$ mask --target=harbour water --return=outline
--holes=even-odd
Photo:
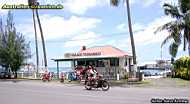
[[[59,67],[59,72],[67,72],[72,71],[72,68],[70,67]],[[48,69],[51,73],[52,72],[56,73],[57,71],[57,67],[48,67]]]
[[[140,72],[144,72],[146,74],[154,76],[155,75],[159,75],[164,72],[164,70],[156,69],[142,69],[144,70],[140,70]],[[72,68],[70,67],[59,67],[59,72],[67,72],[72,71]],[[51,72],[52,72],[56,73],[57,71],[57,67],[50,67],[47,69]]]
[[[148,76],[152,76],[161,75],[162,72],[163,74],[164,70],[156,69],[142,69],[144,70],[140,70],[140,72],[144,72],[144,74]]]

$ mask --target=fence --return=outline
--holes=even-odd
[[[18,72],[17,75],[18,78],[22,78],[35,79],[41,79],[42,78],[42,74],[44,73],[40,73],[37,75],[36,73],[32,72]],[[104,73],[100,73],[102,74],[104,79],[111,80],[116,80],[118,76],[117,75],[115,72],[102,72]],[[120,75],[119,74],[119,79],[127,79],[128,77],[132,77],[133,74],[131,73],[126,73],[124,76]],[[53,80],[58,79],[57,77],[57,73],[51,73],[53,77],[52,78]],[[140,73],[138,72],[137,71],[136,76],[137,78],[141,77]],[[68,79],[68,74],[70,73],[66,73],[65,76],[66,79]]]

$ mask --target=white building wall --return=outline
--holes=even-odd
[[[129,72],[129,68],[130,66],[129,62],[129,58],[126,58],[127,64],[126,68],[127,72]]]
[[[119,57],[119,67],[121,68],[125,68],[125,57],[121,57],[120,59]]]
[[[126,57],[123,57],[119,59],[119,67],[125,70],[126,72],[129,72],[129,68],[132,65],[132,59],[130,58],[130,60],[129,60],[129,57],[126,58]],[[126,65],[126,61],[127,61],[127,65]],[[130,61],[130,62],[129,62]]]

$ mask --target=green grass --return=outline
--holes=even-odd
[[[152,86],[152,84],[151,80],[143,80],[145,81],[140,81],[135,84],[134,85],[134,86],[139,87],[148,87]]]
[[[176,82],[176,85],[183,86],[190,86],[190,80],[185,80],[178,78],[167,78]]]
[[[129,82],[126,80],[118,80],[120,81],[114,80],[110,80],[112,81],[109,81],[112,87],[113,86],[117,86],[130,85],[140,87],[147,86],[151,85],[151,81],[147,80],[135,82]]]

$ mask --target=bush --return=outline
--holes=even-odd
[[[182,57],[176,60],[174,64],[174,74],[175,72],[174,77],[185,79],[190,80],[190,57],[188,56],[184,56],[186,57]]]
[[[124,75],[124,79],[126,79],[127,80],[129,75],[127,74],[129,73],[125,73]]]

